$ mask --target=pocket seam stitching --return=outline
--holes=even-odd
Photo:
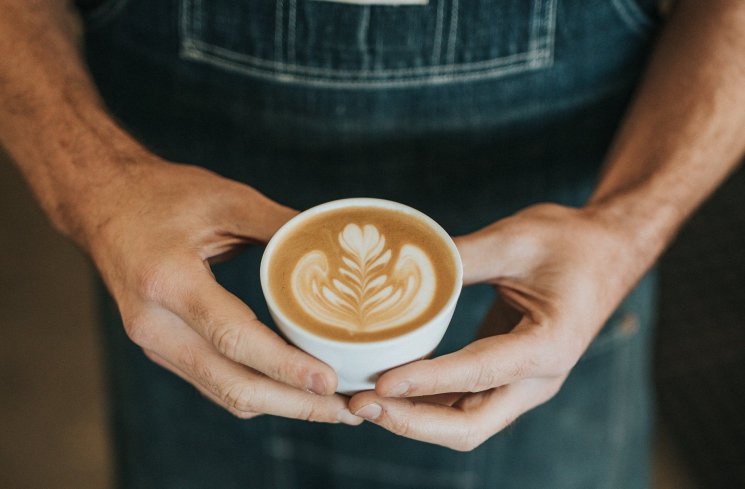
[[[450,26],[448,36],[448,42],[446,54],[446,59],[449,65],[454,65],[455,53],[455,46],[457,37],[457,33],[459,9],[459,0],[452,0],[450,18]]]
[[[543,60],[549,56],[548,48],[540,48],[533,51],[526,51],[488,60],[466,63],[419,67],[381,70],[353,70],[315,67],[265,59],[223,48],[216,45],[193,39],[186,40],[183,47],[187,55],[192,56],[198,53],[217,58],[224,61],[247,65],[247,67],[281,70],[280,73],[292,72],[299,75],[322,76],[341,78],[368,77],[364,80],[349,80],[353,81],[376,81],[375,78],[415,77],[413,76],[448,74],[449,72],[464,73],[499,67],[520,62],[531,62]]]
[[[186,49],[181,52],[183,57],[205,62],[233,71],[253,75],[260,78],[283,82],[295,82],[324,87],[347,88],[380,88],[443,84],[464,81],[474,81],[497,77],[513,73],[521,73],[542,68],[550,65],[551,60],[548,56],[532,59],[526,63],[519,64],[513,63],[484,71],[431,74],[423,77],[390,79],[386,80],[340,80],[289,73],[279,73],[267,70],[263,70],[225,59],[197,50]]]
[[[535,0],[535,7],[548,6],[544,18],[543,8],[536,9],[540,14],[532,17],[530,29],[537,31],[544,27],[545,35],[532,35],[527,50],[496,58],[474,62],[456,64],[452,63],[420,67],[379,70],[351,70],[315,67],[260,58],[244,53],[234,51],[197,39],[193,34],[191,10],[199,0],[181,0],[180,30],[181,38],[180,57],[209,63],[228,70],[275,81],[305,83],[312,85],[345,88],[361,87],[378,88],[450,83],[460,81],[473,81],[543,68],[553,64],[554,53],[556,10],[556,0]],[[450,43],[455,35],[452,31],[448,37],[448,57],[450,57]]]
[[[435,24],[433,44],[432,63],[436,65],[440,64],[442,56],[442,40],[444,17],[444,5],[446,0],[438,0],[437,14]]]

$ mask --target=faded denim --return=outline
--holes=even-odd
[[[638,81],[659,23],[651,0],[430,0],[426,6],[395,7],[363,6],[306,0],[109,0],[86,16],[86,52],[91,69],[110,109],[133,134],[164,158],[197,164],[253,186],[274,199],[299,209],[340,197],[367,196],[398,200],[429,214],[454,235],[473,231],[532,203],[550,201],[579,207],[589,194],[610,141]],[[654,316],[654,277],[649,274],[619,308],[554,399],[520,418],[516,423],[468,454],[397,437],[367,423],[357,428],[306,423],[270,417],[241,422],[204,399],[191,386],[149,362],[125,336],[112,302],[101,294],[119,487],[125,488],[303,488],[624,488],[647,488],[652,401],[649,380],[649,348]],[[261,247],[253,247],[235,260],[214,268],[219,282],[250,304],[264,322],[271,324],[257,281]],[[467,345],[494,295],[489,286],[466,287],[439,353]]]

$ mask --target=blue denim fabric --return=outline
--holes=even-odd
[[[256,187],[270,197],[299,209],[340,197],[363,196],[386,198],[412,205],[433,217],[454,235],[473,231],[532,203],[550,201],[578,207],[589,195],[605,152],[642,71],[658,23],[651,0],[430,0],[426,6],[382,7],[299,0],[109,0],[86,16],[86,50],[90,68],[109,107],[128,129],[155,152],[172,160],[197,164]],[[654,276],[649,274],[628,297],[581,360],[559,394],[471,453],[459,453],[395,436],[368,423],[356,428],[315,424],[270,417],[241,422],[201,397],[192,387],[149,362],[125,336],[112,301],[102,293],[119,485],[125,488],[492,488],[634,488],[647,486],[650,419],[649,348],[654,312]],[[214,269],[218,280],[271,324],[258,281],[259,246]],[[451,326],[437,353],[452,351],[468,343],[493,298],[490,286],[464,288]]]

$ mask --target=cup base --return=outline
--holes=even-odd
[[[342,395],[351,396],[361,391],[374,390],[378,375],[376,375],[372,378],[362,382],[356,381],[349,381],[340,377],[336,392]]]

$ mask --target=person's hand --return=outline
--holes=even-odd
[[[363,421],[347,412],[346,398],[334,394],[337,380],[333,369],[287,343],[258,320],[249,307],[218,284],[211,272],[209,262],[222,258],[250,243],[267,242],[274,232],[297,212],[269,199],[250,187],[194,166],[175,164],[152,158],[148,161],[133,163],[97,192],[98,197],[86,203],[89,218],[86,223],[86,238],[80,240],[90,254],[117,303],[128,335],[155,362],[191,383],[207,397],[237,416],[247,418],[264,413],[314,421],[356,423]]]
[[[350,411],[400,435],[460,450],[471,450],[508,425],[520,415],[552,398],[604,323],[643,272],[626,238],[617,232],[590,209],[574,209],[542,203],[471,234],[455,238],[464,263],[464,284],[493,283],[499,292],[498,300],[486,318],[479,339],[459,351],[436,358],[418,361],[388,371],[379,378],[374,391],[360,392],[350,399]]]

